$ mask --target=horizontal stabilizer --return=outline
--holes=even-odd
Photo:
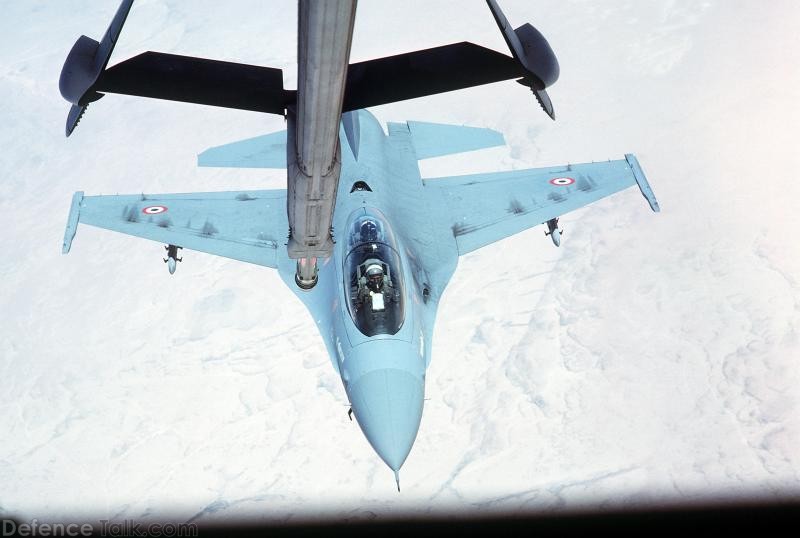
[[[209,148],[198,155],[198,166],[207,167],[255,168],[286,168],[286,130],[277,132]]]
[[[408,126],[418,159],[423,159],[505,145],[503,134],[492,129],[422,122],[408,121]]]

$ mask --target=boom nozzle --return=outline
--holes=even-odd
[[[303,290],[309,290],[317,284],[318,278],[318,272],[317,257],[312,257],[310,258],[301,258],[297,260],[295,280],[296,284]]]

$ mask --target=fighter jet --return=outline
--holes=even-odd
[[[72,133],[90,103],[111,92],[284,115],[287,130],[208,149],[198,155],[199,166],[268,167],[287,169],[287,189],[200,193],[93,196],[74,193],[63,243],[63,253],[69,252],[79,222],[166,244],[169,273],[175,272],[179,247],[273,268],[309,310],[344,387],[351,411],[369,443],[393,472],[399,489],[399,471],[409,454],[420,427],[435,318],[439,302],[461,256],[544,222],[556,247],[562,242],[557,217],[636,184],[654,212],[660,207],[635,156],[601,162],[448,177],[421,178],[418,160],[503,145],[503,135],[490,129],[410,121],[381,126],[366,107],[510,79],[528,87],[549,117],[556,118],[547,89],[559,77],[559,64],[544,36],[528,23],[513,29],[494,0],[486,2],[511,52],[510,56],[466,42],[349,64],[356,0],[298,2],[298,90],[284,90],[281,70],[148,51],[108,68],[109,59],[133,2],[123,0],[102,41],[81,36],[67,57],[60,79],[61,94],[72,104],[67,121],[67,137]]]

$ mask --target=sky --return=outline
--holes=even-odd
[[[796,128],[800,121],[800,4],[794,1],[501,1],[511,24],[532,23],[546,36],[560,61],[561,77],[550,91],[558,121],[547,119],[527,89],[510,81],[371,109],[381,122],[415,120],[488,127],[504,132],[508,146],[420,162],[423,178],[601,160],[637,154],[663,210],[654,215],[634,188],[562,217],[563,245],[556,250],[539,226],[463,257],[440,305],[420,432],[402,471],[403,492],[347,415],[347,399],[309,314],[273,270],[187,251],[175,275],[169,276],[158,244],[81,225],[69,256],[60,251],[71,195],[284,188],[284,171],[198,169],[195,156],[208,147],[285,128],[281,117],[112,95],[92,104],[71,138],[63,137],[68,105],[57,92],[59,71],[73,42],[82,33],[99,39],[116,9],[116,2],[9,2],[0,27],[0,283],[0,514],[46,518],[218,520],[233,517],[286,521],[318,514],[349,520],[446,511],[546,511],[751,497],[767,499],[800,495],[800,266]],[[222,10],[212,1],[136,0],[111,62],[151,50],[282,68],[288,89],[296,85],[296,3],[237,0]],[[360,2],[350,59],[357,61],[465,40],[505,52],[505,45],[484,2]]]

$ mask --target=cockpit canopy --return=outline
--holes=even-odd
[[[355,324],[364,335],[371,336],[382,334],[396,334],[402,326],[404,319],[404,288],[401,261],[397,251],[395,239],[384,216],[376,210],[359,209],[347,224],[348,236],[348,246],[343,271],[345,280],[344,285],[347,297],[348,310]]]

